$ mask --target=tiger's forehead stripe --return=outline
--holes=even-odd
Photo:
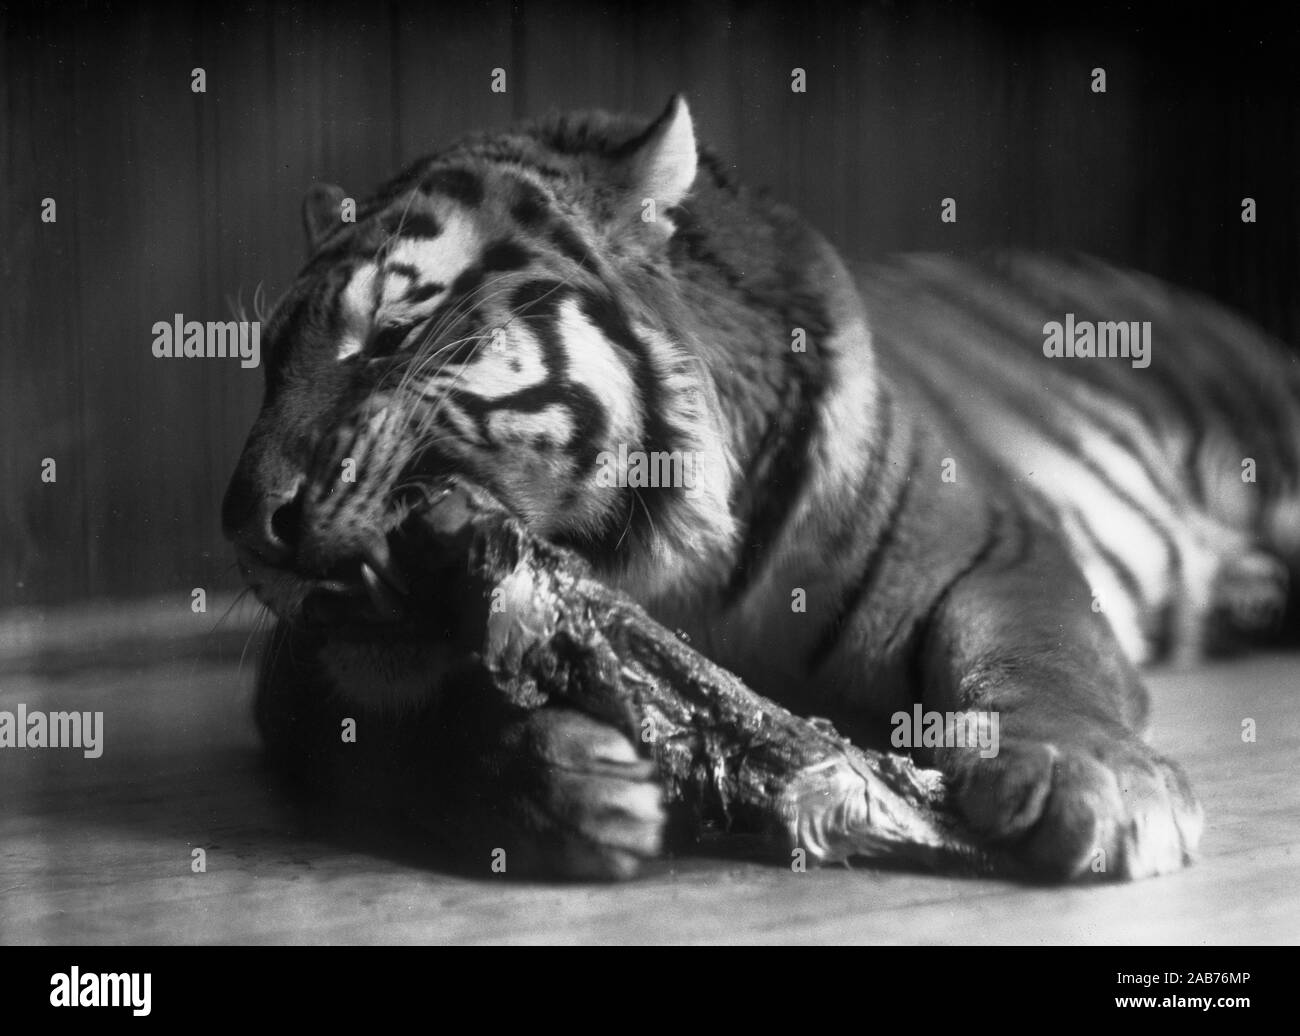
[[[419,238],[438,238],[444,230],[436,214],[426,207],[412,212],[407,209],[391,213],[380,220],[380,225],[390,238],[412,239]]]
[[[336,355],[340,361],[362,352],[368,339],[386,329],[400,329],[429,318],[450,291],[454,293],[483,245],[476,221],[458,207],[449,206],[442,212],[424,210],[413,212],[398,210],[383,217],[379,223],[392,227],[397,236],[390,237],[381,252],[356,268],[339,296],[339,324],[342,329]]]
[[[485,186],[481,175],[462,167],[447,167],[433,170],[425,175],[420,182],[420,191],[425,194],[437,193],[471,209],[475,208],[482,204],[485,196]]]

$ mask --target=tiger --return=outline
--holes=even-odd
[[[1035,880],[1135,879],[1175,872],[1195,860],[1205,814],[1182,768],[1149,745],[1150,709],[1141,669],[1260,641],[1288,627],[1287,594],[1299,554],[1297,365],[1277,340],[1203,296],[1087,256],[910,254],[852,264],[788,205],[744,184],[697,136],[688,102],[678,94],[655,119],[596,111],[552,114],[507,131],[475,134],[410,166],[354,207],[341,187],[313,185],[302,207],[309,258],[270,316],[264,337],[265,396],[224,495],[221,518],[246,583],[277,620],[256,681],[255,718],[275,770],[314,794],[346,795],[365,815],[397,815],[433,847],[481,861],[501,850],[513,871],[579,879],[629,879],[683,837],[644,747],[599,719],[552,705],[523,714],[485,705],[466,676],[458,617],[441,604],[437,571],[392,550],[412,495],[453,474],[481,487],[538,537],[576,552],[603,579],[761,694],[801,714],[827,719],[863,746],[888,746],[892,716],[914,707],[999,717],[996,754],[949,745],[908,745],[917,760],[938,769],[962,823]],[[694,458],[692,476],[652,486],[613,469],[629,455]],[[1108,333],[1100,354],[1077,330],[1089,321]],[[1067,349],[1049,341],[1052,324],[1075,328]]]

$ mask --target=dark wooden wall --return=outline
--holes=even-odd
[[[0,364],[0,606],[235,585],[218,520],[220,494],[260,395],[262,374],[228,361],[162,361],[151,356],[151,325],[178,312],[193,320],[229,319],[229,299],[278,296],[301,260],[298,199],[317,177],[363,192],[404,162],[472,128],[497,126],[553,108],[604,106],[655,113],[676,89],[689,94],[700,131],[744,175],[800,207],[845,250],[859,256],[903,249],[971,249],[1003,244],[1090,251],[1198,286],[1251,313],[1290,342],[1299,339],[1296,178],[1300,136],[1295,28],[1238,12],[1232,25],[1090,10],[1076,19],[984,13],[968,5],[773,3],[605,5],[492,2],[229,4],[180,0],[167,4],[8,5],[3,18]],[[1243,195],[1258,199],[1259,223],[1242,225],[1238,209]],[[958,199],[958,223],[939,222],[942,197]],[[492,68],[508,70],[508,93],[489,91]],[[1108,93],[1091,93],[1089,71],[1106,68]],[[57,199],[57,224],[40,222],[43,197]],[[790,91],[791,68],[807,70],[807,93]],[[191,93],[191,68],[206,69],[207,93]],[[57,460],[57,483],[40,481],[44,457]]]

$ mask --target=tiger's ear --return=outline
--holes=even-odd
[[[315,251],[324,239],[340,225],[342,218],[341,206],[347,195],[341,187],[332,184],[316,183],[308,190],[301,209],[309,254]]]
[[[628,187],[636,221],[652,225],[660,223],[669,234],[673,225],[667,220],[666,211],[681,203],[693,185],[698,167],[698,154],[692,118],[684,97],[678,93],[672,97],[663,113],[641,134],[623,147],[619,156],[622,182]]]

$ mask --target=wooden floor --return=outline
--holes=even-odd
[[[1026,888],[1005,882],[840,869],[795,874],[782,867],[725,858],[681,858],[660,863],[642,880],[621,886],[527,884],[488,874],[473,878],[439,873],[397,848],[317,833],[275,794],[260,766],[248,712],[252,659],[238,660],[243,636],[233,629],[195,641],[117,609],[96,615],[90,627],[117,626],[104,635],[82,631],[83,615],[61,622],[0,622],[0,709],[104,711],[104,755],[93,761],[72,750],[0,749],[0,941],[7,943],[397,943],[504,942],[1227,943],[1300,941],[1300,657],[1267,656],[1190,672],[1153,675],[1158,745],[1183,760],[1205,803],[1208,819],[1201,862],[1180,875],[1131,885],[1060,889]],[[195,847],[206,850],[206,873],[190,870]],[[1257,742],[1242,743],[1244,718],[1256,721]],[[123,643],[121,628],[145,631]]]

